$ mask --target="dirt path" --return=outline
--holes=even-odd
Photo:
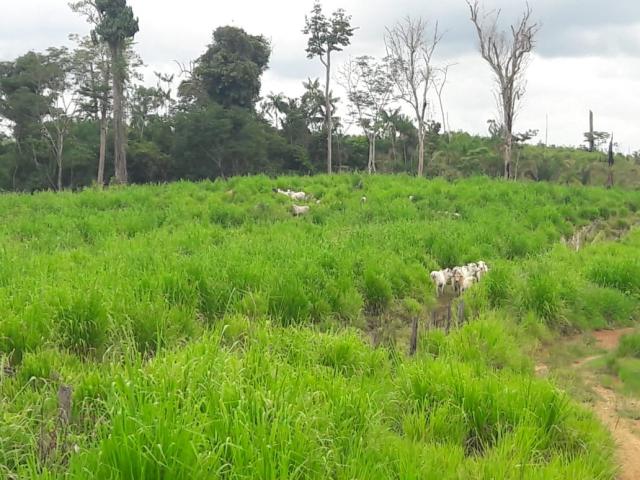
[[[640,479],[640,422],[620,417],[617,410],[619,402],[618,395],[613,391],[596,383],[592,385],[593,391],[599,396],[594,405],[594,410],[601,421],[608,427],[612,434],[616,443],[618,460],[620,465],[619,480],[636,480]]]
[[[620,466],[618,480],[640,480],[640,421],[628,419],[620,416],[618,407],[629,402],[613,390],[603,386],[594,373],[585,368],[589,363],[601,357],[602,355],[584,358],[574,363],[573,368],[578,372],[586,384],[595,393],[596,397],[592,408],[603,424],[607,426],[611,432],[616,444],[618,461]],[[621,337],[636,330],[634,328],[595,332],[593,335],[599,348],[609,351],[613,350],[617,347]]]
[[[593,334],[596,341],[598,347],[608,351],[615,349],[618,345],[620,340],[623,336],[634,332],[637,329],[632,327],[623,329],[598,331]]]

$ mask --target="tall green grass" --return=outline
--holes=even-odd
[[[632,224],[640,205],[640,192],[498,182],[478,178],[452,183],[401,176],[282,178],[257,177],[64,194],[0,196],[0,476],[11,478],[185,478],[613,478],[610,442],[596,420],[547,382],[534,379],[528,352],[538,331],[584,329],[631,321],[638,314],[638,287],[634,279],[640,235],[633,233],[620,243],[600,242],[575,253],[557,243],[594,219],[622,229]],[[465,296],[467,326],[448,335],[436,330],[421,334],[416,358],[407,358],[402,340],[415,317],[425,326],[436,301],[429,271],[481,259],[491,264],[492,272]],[[289,199],[273,194],[273,187],[300,189],[313,195],[309,217],[292,218]],[[59,424],[57,392],[62,384],[73,387],[73,414],[69,426]],[[377,330],[384,341],[370,339]]]

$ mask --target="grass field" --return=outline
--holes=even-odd
[[[136,187],[70,194],[8,195],[0,197],[0,478],[146,479],[265,478],[453,478],[574,479],[615,478],[609,435],[590,414],[552,384],[535,378],[529,354],[536,342],[560,332],[629,323],[637,316],[640,297],[640,234],[634,230],[620,241],[612,240],[637,223],[640,192],[507,183],[478,178],[451,183],[400,176],[306,178],[239,178],[223,182]],[[408,357],[403,332],[415,317],[425,326],[437,301],[428,274],[431,270],[483,259],[493,268],[486,279],[464,296],[467,324],[449,333],[422,330],[416,357]],[[314,196],[308,217],[292,218],[290,200],[271,191],[276,187],[304,190]],[[594,243],[576,253],[561,243],[575,231],[596,221],[602,226]]]

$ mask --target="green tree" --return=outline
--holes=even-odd
[[[307,115],[309,128],[314,132],[321,132],[326,124],[327,111],[331,112],[331,125],[334,133],[340,125],[340,118],[335,115],[337,111],[337,104],[340,99],[333,96],[333,92],[329,92],[329,98],[326,97],[326,93],[321,88],[319,79],[309,79],[305,82],[303,82],[304,92],[300,100],[301,107]],[[327,110],[327,105],[329,105],[329,109]]]
[[[189,82],[199,84],[195,91],[205,91],[209,99],[225,107],[235,106],[253,110],[259,98],[261,86],[261,76],[267,68],[271,52],[270,43],[262,36],[250,35],[240,28],[229,26],[225,26],[215,30],[213,34],[213,41],[206,51],[196,62],[192,77]],[[186,86],[182,86],[183,94],[186,90]]]
[[[11,176],[13,188],[30,188],[48,186],[55,187],[50,166],[49,144],[43,132],[46,122],[51,122],[59,112],[56,107],[63,94],[66,73],[61,58],[63,51],[58,49],[52,49],[46,53],[29,52],[13,61],[0,63],[0,116],[6,118],[12,126],[12,132],[16,150],[15,163]]]
[[[137,135],[139,139],[143,139],[145,129],[154,118],[159,118],[161,110],[164,104],[165,98],[165,94],[161,89],[154,87],[135,86],[129,102],[132,128]]]
[[[138,19],[134,17],[132,9],[125,0],[95,0],[95,7],[99,15],[99,20],[93,32],[95,36],[103,41],[109,47],[111,55],[111,63],[113,98],[114,147],[115,179],[116,183],[126,184],[128,180],[127,173],[126,150],[127,140],[124,109],[124,88],[126,79],[127,65],[125,53],[128,41],[133,38],[139,30]]]
[[[277,129],[281,128],[281,118],[284,112],[286,105],[286,98],[284,94],[272,92],[266,96],[265,100],[261,103],[262,115],[270,120],[275,127]]]
[[[338,52],[350,44],[350,40],[353,35],[355,28],[351,26],[351,17],[347,15],[343,9],[337,9],[329,19],[324,15],[320,2],[316,0],[310,16],[305,16],[305,27],[302,32],[309,37],[306,51],[309,59],[318,57],[325,68],[326,77],[325,90],[325,129],[327,136],[327,173],[332,174],[332,142],[333,126],[332,105],[330,100],[331,58],[333,52]]]

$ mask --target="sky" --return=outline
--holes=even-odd
[[[588,111],[594,110],[595,129],[614,133],[619,151],[625,154],[640,148],[640,0],[529,0],[535,18],[542,25],[527,76],[527,92],[516,119],[515,132],[536,129],[541,133],[535,140],[557,145],[579,145],[588,126]],[[282,92],[288,96],[296,96],[302,93],[302,80],[324,76],[319,60],[308,60],[305,52],[304,17],[311,9],[313,0],[238,0],[221,2],[209,0],[128,0],[140,22],[140,31],[136,38],[136,49],[144,59],[147,82],[153,82],[153,71],[178,72],[178,63],[185,64],[202,54],[210,42],[213,29],[225,25],[239,26],[250,33],[263,35],[271,41],[273,50],[269,69],[264,76],[262,93]],[[357,29],[350,45],[334,59],[338,65],[357,55],[384,55],[384,29],[406,16],[423,17],[433,26],[436,22],[445,34],[436,54],[436,64],[452,64],[444,97],[450,129],[486,134],[488,120],[497,116],[491,72],[479,55],[475,35],[465,0],[323,0],[325,13],[344,7]],[[69,33],[88,34],[90,26],[68,8],[66,0],[1,0],[0,27],[0,61],[10,60],[30,50],[41,51],[50,46],[69,45]],[[524,7],[524,0],[483,0],[485,9],[501,9],[501,20],[505,26],[517,19]],[[336,95],[342,96],[334,80]]]

